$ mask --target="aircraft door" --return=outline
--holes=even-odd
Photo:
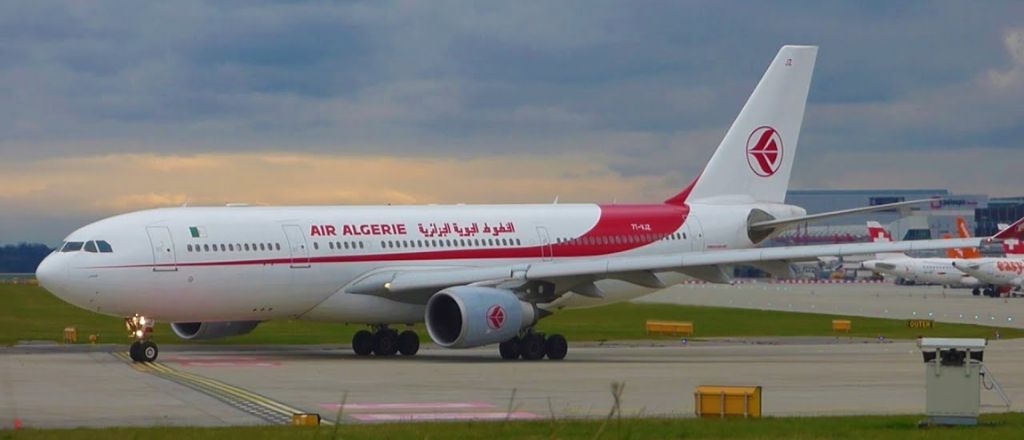
[[[283,228],[288,243],[291,261],[290,268],[310,268],[309,250],[304,236],[300,227],[296,225],[284,225]]]
[[[553,256],[553,252],[550,237],[546,228],[547,227],[538,226],[537,229],[541,251],[541,256],[543,261],[548,261],[552,260]]]
[[[169,229],[162,226],[151,226],[146,228],[147,233],[150,240],[154,263],[153,271],[177,271],[177,266],[175,250]]]
[[[702,227],[700,222],[695,215],[689,214],[685,220],[684,227],[684,232],[687,236],[686,240],[690,245],[690,250],[695,252],[704,251],[704,241]]]

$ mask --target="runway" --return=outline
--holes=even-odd
[[[912,342],[883,343],[815,338],[657,345],[652,342],[608,345],[575,344],[564,362],[499,361],[493,348],[452,351],[427,346],[416,358],[358,358],[345,347],[277,347],[265,348],[165,346],[158,365],[166,374],[132,365],[123,359],[123,347],[112,346],[74,352],[61,347],[0,349],[2,391],[0,401],[4,427],[19,419],[25,427],[190,425],[205,426],[244,425],[283,423],[288,410],[315,412],[332,421],[341,407],[341,423],[400,421],[539,419],[551,417],[603,417],[612,405],[611,383],[624,382],[623,414],[689,417],[693,415],[693,391],[699,384],[763,385],[766,415],[878,414],[921,413],[924,407],[924,369],[920,354]],[[1024,341],[992,341],[985,362],[1014,402],[1012,410],[1024,411]],[[226,393],[263,409],[278,407],[276,416],[264,417],[225,397]],[[982,392],[987,411],[1003,411],[996,393]],[[208,386],[194,386],[170,376],[187,376]]]

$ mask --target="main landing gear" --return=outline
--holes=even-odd
[[[566,339],[561,334],[553,334],[549,336],[531,331],[528,331],[523,334],[512,339],[499,344],[499,352],[502,358],[508,360],[520,358],[527,360],[540,360],[546,356],[552,360],[561,360],[565,358],[568,348]]]
[[[399,353],[405,356],[415,355],[419,351],[420,343],[418,334],[410,329],[400,333],[396,330],[390,328],[386,325],[376,325],[373,332],[366,330],[360,330],[353,336],[352,343],[353,350],[357,355],[366,356],[373,354],[377,356],[391,356]]]
[[[157,345],[148,339],[153,331],[154,320],[138,315],[134,315],[133,317],[125,318],[125,323],[131,337],[137,339],[130,345],[129,352],[130,358],[136,362],[152,362],[156,360],[159,352]]]

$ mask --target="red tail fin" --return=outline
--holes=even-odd
[[[1006,240],[1013,239],[1020,240],[1024,239],[1024,218],[1021,218],[1006,228],[1000,231],[991,238],[997,240]]]
[[[872,242],[892,242],[894,241],[891,234],[876,221],[868,221],[867,224],[868,231]]]
[[[1015,255],[1024,255],[1024,243],[1017,239],[1007,239],[1003,243],[1004,250],[1007,256]]]

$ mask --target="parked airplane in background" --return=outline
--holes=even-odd
[[[96,312],[123,317],[136,340],[129,353],[135,361],[153,361],[158,347],[149,339],[154,319],[170,321],[176,335],[186,339],[205,339],[245,334],[267,319],[296,319],[369,324],[374,331],[359,331],[351,342],[357,355],[416,354],[419,338],[412,330],[400,333],[389,326],[425,322],[430,338],[443,348],[462,348],[496,344],[503,359],[562,359],[568,350],[565,337],[533,331],[539,319],[564,308],[593,306],[635,298],[691,277],[725,284],[730,265],[747,264],[787,276],[790,262],[824,256],[977,246],[979,239],[753,248],[779,232],[799,224],[843,215],[889,209],[916,201],[810,215],[802,208],[783,203],[792,170],[817,48],[808,46],[785,46],[780,50],[702,172],[689,186],[663,203],[635,205],[575,204],[452,206],[190,207],[147,210],[107,218],[74,231],[36,270],[43,287],[70,303]]]
[[[952,287],[966,287],[973,288],[974,295],[980,294],[979,283],[977,279],[966,274],[954,267],[953,263],[965,255],[976,255],[980,257],[980,251],[974,247],[966,248],[951,248],[947,250],[948,258],[915,258],[902,253],[892,254],[878,254],[875,259],[861,262],[860,267],[879,274],[892,276],[915,283],[930,284],[937,284]],[[891,233],[875,221],[868,221],[867,226],[873,242],[893,242]],[[958,218],[958,228],[961,238],[970,238],[970,233],[963,218]]]
[[[1013,289],[1020,291],[1024,288],[1024,246],[1021,242],[1024,237],[1024,218],[1011,225],[1002,229],[992,238],[1002,240],[1005,253],[1005,258],[986,258],[971,260],[954,260],[954,267],[978,279],[984,286],[984,292],[986,296],[998,296],[1005,291]]]

